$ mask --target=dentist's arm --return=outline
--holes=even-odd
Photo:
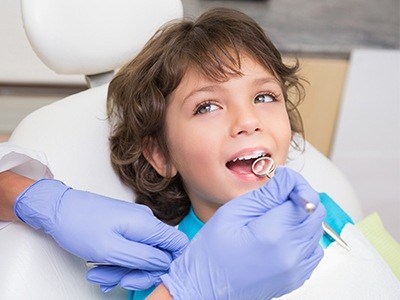
[[[34,182],[34,181],[28,178],[21,176],[10,171],[6,171],[4,172],[0,172],[0,221],[12,221],[17,220],[13,209],[15,201],[18,195]]]
[[[134,274],[130,273],[129,279],[148,286],[159,282],[160,272],[168,269],[172,260],[180,254],[188,242],[186,236],[174,228],[163,223],[154,216],[148,207],[141,205],[118,200],[88,192],[75,190],[56,180],[44,179],[35,182],[11,172],[2,172],[0,176],[0,194],[1,212],[0,219],[5,220],[12,220],[16,217],[33,228],[42,230],[53,237],[60,246],[69,252],[88,261],[107,263],[141,271]]]

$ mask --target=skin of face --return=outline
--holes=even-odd
[[[182,177],[186,191],[191,201],[195,213],[205,223],[221,205],[234,198],[266,183],[268,178],[254,175],[251,171],[252,160],[243,161],[243,159],[263,154],[271,157],[277,165],[283,165],[286,161],[291,138],[291,128],[280,83],[270,71],[248,56],[242,56],[241,61],[241,75],[235,75],[223,82],[215,82],[203,76],[195,69],[189,68],[178,87],[169,97],[166,117],[167,139],[173,165],[173,172],[179,172]],[[163,156],[154,150],[150,162],[161,175],[165,172]]]

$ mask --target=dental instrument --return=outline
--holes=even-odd
[[[324,234],[331,238],[335,241],[341,246],[348,251],[352,250],[351,249],[348,245],[326,222],[323,222],[322,225],[324,232]]]
[[[256,175],[262,177],[267,177],[271,179],[276,168],[274,161],[271,157],[264,156],[257,159],[253,162],[252,167],[252,172]],[[325,234],[331,239],[335,241],[346,250],[350,251],[351,249],[345,241],[325,222],[323,222],[322,225]],[[294,202],[301,207],[303,207],[308,214],[313,213],[316,208],[314,204],[304,199],[301,198],[297,199],[293,199]]]
[[[97,267],[100,266],[117,266],[110,263],[104,263],[89,261],[86,262],[86,267],[91,268]]]
[[[262,177],[267,177],[271,179],[275,170],[276,166],[273,159],[267,156],[263,156],[255,160],[252,165],[252,172],[256,175]]]

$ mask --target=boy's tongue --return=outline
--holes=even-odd
[[[234,162],[231,161],[226,164],[227,167],[232,171],[239,174],[246,174],[253,173],[252,170],[252,165],[254,161],[254,159],[249,159],[251,160],[238,160]]]

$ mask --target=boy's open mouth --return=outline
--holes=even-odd
[[[261,157],[270,157],[270,154],[264,153],[254,153],[256,154],[241,156],[236,158],[226,163],[226,167],[233,172],[239,174],[253,174],[252,168],[252,164],[253,164],[255,160]]]

